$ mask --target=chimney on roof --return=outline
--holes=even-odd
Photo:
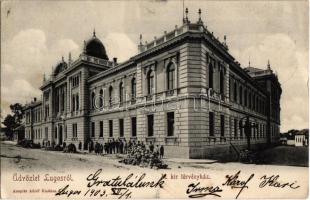
[[[117,58],[115,57],[114,56],[113,60],[115,67],[117,64]]]

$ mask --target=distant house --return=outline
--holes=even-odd
[[[309,136],[308,138],[308,133],[309,133],[308,129],[304,129],[299,131],[297,130],[291,130],[286,133],[282,134],[281,135],[280,141],[282,145],[299,146],[308,146]]]

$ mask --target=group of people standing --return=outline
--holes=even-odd
[[[125,164],[136,165],[142,167],[151,167],[149,168],[157,167],[157,169],[161,168],[161,169],[169,167],[168,166],[168,165],[163,163],[162,159],[164,155],[164,148],[161,144],[160,148],[159,145],[154,146],[152,142],[151,141],[147,148],[143,143],[138,141],[138,143],[133,143],[133,144],[129,146],[127,155],[128,156],[123,159],[118,162],[120,162]]]
[[[135,149],[139,147],[143,149],[148,149],[150,153],[155,153],[157,154],[159,158],[163,158],[164,154],[164,148],[162,144],[161,146],[157,145],[155,146],[151,141],[148,146],[148,147],[142,142],[138,141],[136,142],[135,140],[127,142],[126,139],[120,140],[122,139],[117,139],[115,140],[113,139],[103,144],[101,144],[97,142],[94,144],[91,140],[88,144],[88,149],[89,153],[95,152],[98,155],[104,154],[102,153],[105,152],[105,154],[128,154],[130,150]]]

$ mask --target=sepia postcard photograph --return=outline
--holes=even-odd
[[[1,58],[0,199],[7,199],[234,199],[308,199],[309,188],[309,2],[305,0],[290,1],[198,0],[89,0],[85,1],[61,0],[1,0]]]

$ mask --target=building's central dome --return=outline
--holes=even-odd
[[[108,56],[107,56],[105,48],[103,44],[96,36],[94,30],[93,37],[86,42],[85,48],[85,52],[87,55],[103,59],[108,60],[109,60]]]

